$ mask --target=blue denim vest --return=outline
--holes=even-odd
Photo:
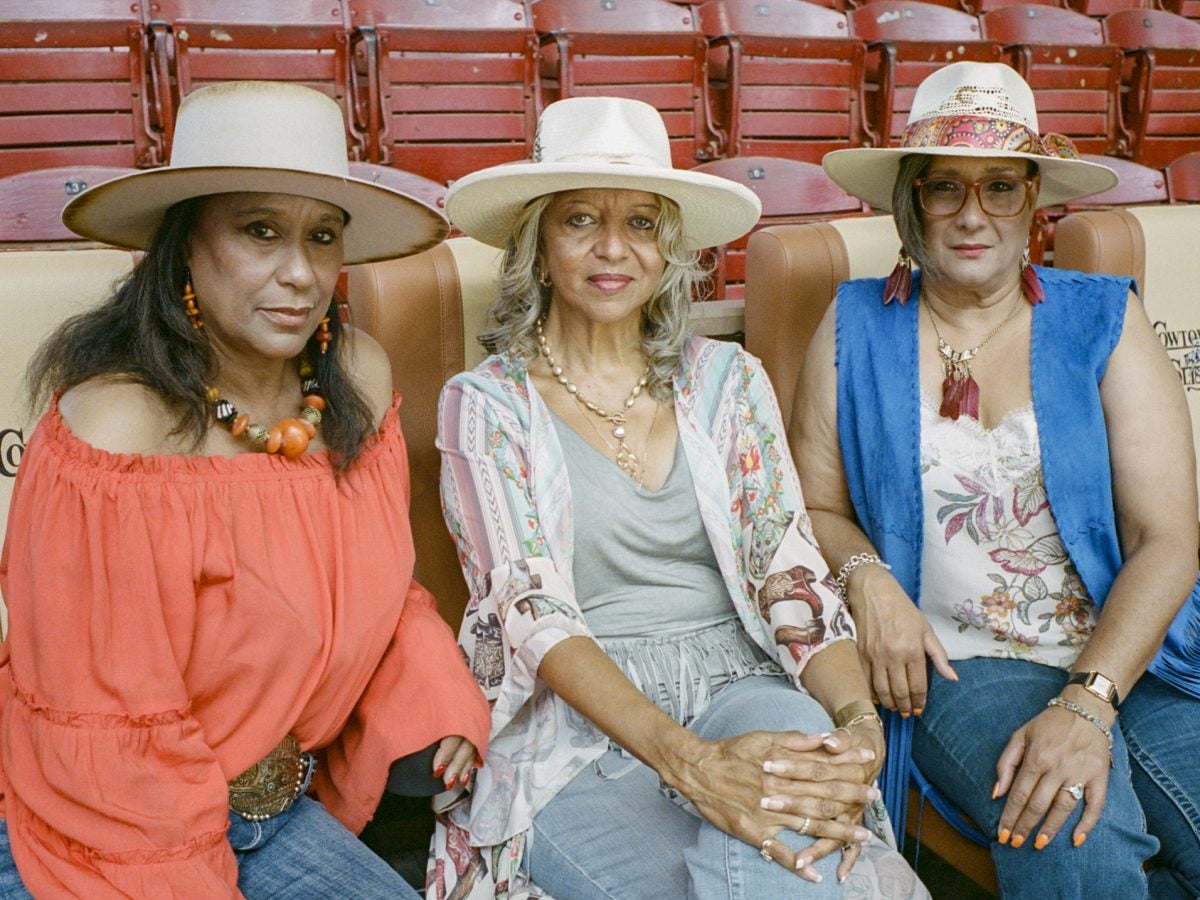
[[[1053,426],[1039,428],[1044,481],[1050,505],[1064,546],[1094,601],[1102,606],[1122,563],[1113,507],[1111,464],[1099,387],[1110,355],[1120,338],[1131,279],[1038,267],[1046,301],[1033,308],[1031,347],[1032,394],[1036,420]],[[908,304],[882,305],[883,279],[857,279],[840,284],[837,295],[838,426],[840,447],[851,500],[859,523],[909,595],[919,605],[924,514],[920,475],[920,393],[918,368],[919,276],[916,272]],[[1171,627],[1149,670],[1192,696],[1200,696],[1200,581]],[[912,721],[891,717],[884,797],[895,820],[902,822]]]

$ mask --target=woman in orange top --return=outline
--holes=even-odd
[[[412,580],[413,546],[407,514],[408,470],[387,357],[371,338],[339,324],[331,300],[341,265],[413,253],[439,242],[447,228],[439,214],[406,195],[347,177],[341,111],[331,100],[305,87],[233,82],[194,92],[180,108],[171,166],[104,183],[79,196],[63,214],[69,227],[87,237],[147,251],[109,302],[66,323],[41,349],[30,370],[35,399],[57,390],[25,453],[12,505],[0,577],[12,628],[0,656],[0,896],[107,897],[417,896],[395,872],[353,837],[374,813],[394,761],[436,744],[431,769],[446,782],[466,780],[487,739],[489,712],[429,594]]]

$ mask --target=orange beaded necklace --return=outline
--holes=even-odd
[[[303,404],[298,417],[283,418],[273,428],[250,422],[248,416],[239,412],[230,402],[221,398],[218,389],[210,386],[206,391],[206,398],[214,407],[215,418],[227,427],[234,436],[245,436],[254,447],[263,449],[270,454],[281,452],[287,459],[294,459],[304,454],[320,423],[326,403],[311,365],[305,361],[300,367]]]

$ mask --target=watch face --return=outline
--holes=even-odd
[[[1084,688],[1105,701],[1115,705],[1116,686],[1108,677],[1096,672],[1090,672],[1083,681]]]

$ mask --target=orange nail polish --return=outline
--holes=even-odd
[[[905,719],[909,718],[910,714],[911,713],[901,711],[901,717]]]
[[[998,798],[999,794],[999,784],[1000,783],[996,782],[993,787],[991,797],[994,800]]]
[[[1008,843],[1011,832],[1005,828],[1001,828],[998,834],[998,842],[1003,845]]]
[[[1083,844],[1087,837],[1087,833],[1081,833],[1076,835],[1073,841],[1073,845],[1077,848]]]
[[[1045,835],[1039,834],[1036,839],[1034,845],[1036,850],[1042,850],[1049,842],[1049,838]]]
[[[434,777],[440,778],[443,774],[447,768],[447,764],[443,763],[435,768],[433,773]]]
[[[920,716],[923,712],[923,707],[916,707],[913,711],[913,715]]]
[[[1018,834],[1012,837],[1010,846],[1015,849],[1020,848],[1023,844],[1025,840],[1024,836]]]

